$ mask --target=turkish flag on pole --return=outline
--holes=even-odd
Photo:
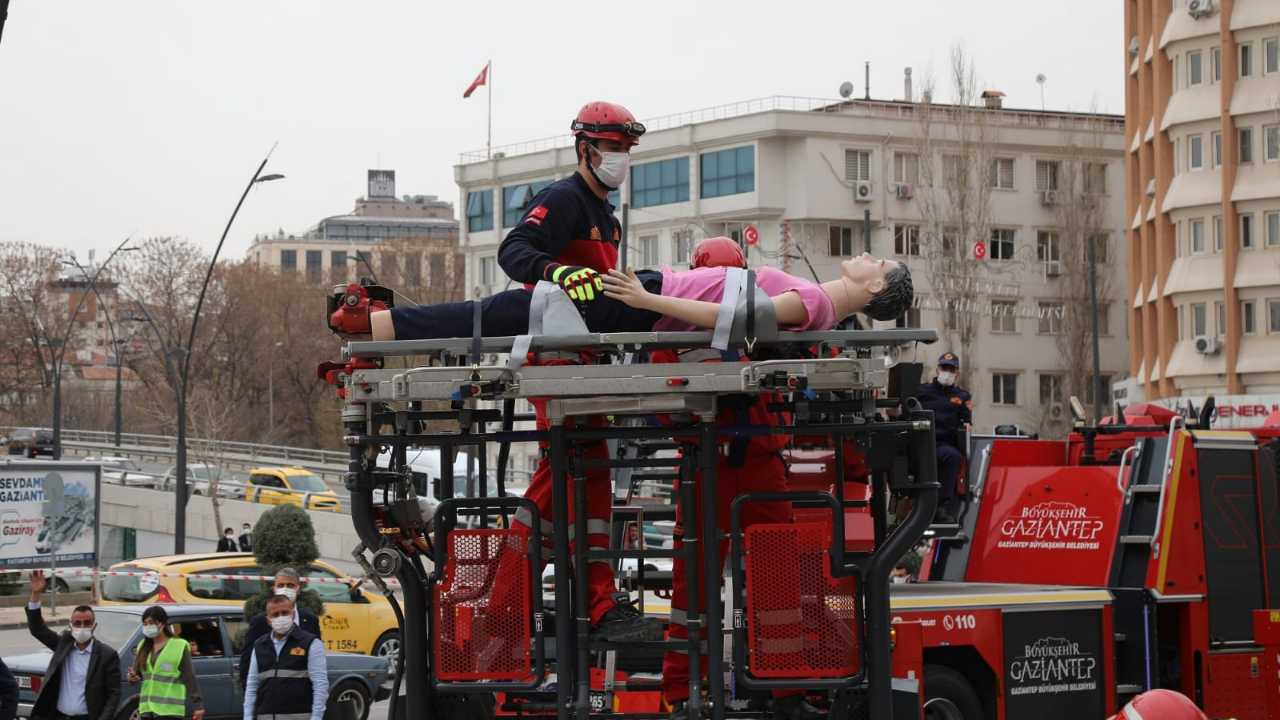
[[[468,88],[463,95],[464,99],[469,98],[474,91],[480,86],[486,84],[487,75],[489,68],[489,64],[487,63],[480,73]]]

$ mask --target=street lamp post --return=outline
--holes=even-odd
[[[76,320],[89,293],[85,292],[81,294],[77,303],[68,320],[66,333],[64,334],[55,365],[55,373],[53,433],[53,460],[60,460],[62,453],[61,435],[62,417],[61,379],[66,349],[70,341],[71,334],[74,329]],[[99,276],[115,256],[122,251],[136,250],[136,248],[127,248],[123,247],[132,239],[132,235],[116,246],[89,280],[89,289],[93,289]]]
[[[175,543],[175,554],[185,554],[187,485],[186,405],[191,359],[199,319],[206,293],[222,247],[236,217],[251,189],[258,183],[282,179],[284,175],[278,174],[260,175],[270,157],[270,151],[260,164],[246,186],[225,227],[207,270],[192,320],[186,347],[183,351],[183,364],[179,387],[176,452]]]
[[[274,358],[275,352],[284,344],[281,342],[276,342],[271,349],[269,360],[269,440],[274,442]]]
[[[171,385],[174,390],[176,403],[181,408],[183,404],[183,399],[179,390],[178,374],[174,362],[175,358],[181,354],[182,348],[170,348],[161,329],[146,305],[139,300],[133,299],[135,306],[143,313],[143,317],[133,316],[123,318],[123,320],[131,322],[146,322],[152,327],[162,350]]]

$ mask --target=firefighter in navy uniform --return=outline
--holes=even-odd
[[[969,430],[972,422],[972,397],[970,393],[956,386],[960,359],[953,352],[946,352],[939,358],[934,380],[919,386],[916,394],[923,408],[934,412],[935,438],[937,451],[938,479],[941,485],[938,508],[934,520],[934,524],[953,524],[957,520],[945,509],[956,496],[958,478],[964,457],[959,447],[959,433],[961,429]]]
[[[266,614],[273,631],[259,638],[253,646],[253,655],[246,679],[243,720],[271,719],[276,720],[323,720],[329,693],[329,681],[323,644],[316,636],[293,624],[293,601],[283,595],[274,595],[267,601]]]
[[[530,286],[544,279],[562,286],[570,298],[582,305],[604,295],[601,275],[616,267],[621,226],[607,198],[627,178],[631,150],[645,130],[624,106],[600,101],[585,104],[571,124],[578,164],[575,173],[544,188],[531,199],[520,222],[507,235],[498,249],[498,263],[510,278]],[[630,603],[628,595],[617,592],[614,568],[609,560],[592,560],[586,572],[593,639],[614,641],[662,639],[661,620],[646,617]],[[612,499],[611,477],[608,468],[593,468],[585,472],[588,546],[608,549]],[[553,527],[552,481],[546,443],[540,443],[541,456],[524,497],[538,505],[543,527],[531,529],[531,514],[523,509],[516,514],[512,525],[541,535],[546,559]],[[589,353],[554,352],[530,355],[530,364],[547,365],[579,364],[593,360]],[[584,444],[585,459],[608,459],[610,455],[604,440]],[[532,402],[540,431],[548,428],[545,399]],[[604,417],[589,417],[587,427],[603,425]],[[572,504],[567,522],[572,527],[575,521]],[[512,599],[500,595],[503,604]]]

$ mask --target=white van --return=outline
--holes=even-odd
[[[439,448],[409,448],[406,453],[406,461],[412,473],[416,491],[430,506],[432,514],[441,500],[435,496],[437,485],[441,478],[441,454]],[[479,458],[460,452],[453,461],[454,497],[479,497]],[[486,496],[493,497],[497,495],[497,484],[494,474],[491,470],[484,477]],[[390,449],[382,451],[377,460],[377,468],[385,470],[390,468],[391,454]],[[522,495],[524,488],[507,486],[506,495]]]

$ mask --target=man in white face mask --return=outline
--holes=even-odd
[[[287,717],[298,718],[309,716],[309,720],[323,720],[329,693],[329,683],[323,642],[317,637],[294,624],[294,603],[284,595],[275,595],[268,601],[265,615],[270,623],[271,633],[257,639],[249,649],[252,657],[246,677],[243,712],[244,720]]]
[[[953,524],[957,521],[946,508],[956,496],[957,481],[964,457],[959,448],[959,433],[961,429],[970,430],[972,421],[972,395],[956,385],[960,360],[953,352],[946,352],[939,358],[934,381],[918,386],[917,397],[923,408],[934,412],[935,436],[937,449],[938,479],[940,485],[938,509],[934,519],[934,524]]]
[[[298,596],[302,589],[298,572],[290,567],[284,567],[277,572],[274,579],[274,594],[290,599],[292,609],[292,623],[316,637],[321,639],[321,629],[318,617],[304,609],[297,607]],[[243,683],[247,678],[251,657],[253,643],[272,629],[266,613],[259,613],[251,618],[244,642],[244,648],[240,660],[240,673]]]
[[[110,720],[116,716],[121,690],[119,658],[117,651],[93,637],[97,625],[94,611],[89,606],[79,606],[72,610],[69,629],[59,633],[47,627],[42,617],[42,594],[48,582],[42,569],[30,572],[31,594],[26,613],[30,634],[53,652],[44,680],[31,712],[31,717],[37,720]]]

